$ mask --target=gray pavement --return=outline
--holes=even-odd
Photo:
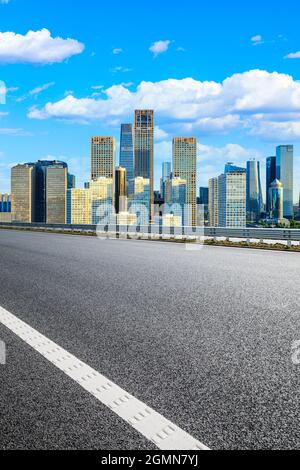
[[[1,268],[0,305],[23,320],[213,449],[300,449],[299,417],[300,367],[292,364],[291,344],[300,338],[300,255],[292,253],[210,247],[198,252],[187,252],[184,245],[164,243],[105,240],[93,238],[0,231],[0,264]],[[7,366],[0,366],[0,449],[150,449],[154,446],[136,432],[0,324],[0,339],[7,343]]]

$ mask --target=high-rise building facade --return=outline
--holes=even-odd
[[[68,177],[68,173],[67,168],[63,165],[55,164],[47,167],[46,172],[46,218],[47,224],[66,224],[67,218],[67,197]]]
[[[218,198],[218,178],[213,178],[209,180],[209,202],[208,206],[209,214],[209,223],[211,227],[218,227],[219,223],[219,208],[218,203],[219,205]]]
[[[125,212],[127,211],[126,180],[126,169],[121,167],[117,167],[115,173],[115,206],[116,214],[119,214],[121,212]]]
[[[219,199],[218,209],[219,227],[238,228],[242,228],[246,227],[246,172],[229,172],[218,177],[218,201]]]
[[[197,223],[197,141],[195,138],[187,137],[177,137],[173,139],[173,177],[178,178],[186,179],[187,187],[186,203],[188,206],[188,210],[189,214],[187,224],[191,226],[195,227]]]
[[[126,178],[127,190],[129,191],[128,195],[129,195],[135,175],[134,170],[134,132],[132,124],[122,124],[121,127],[120,150],[120,167],[125,168],[126,172]]]
[[[111,223],[112,217],[113,211],[114,213],[113,206],[114,180],[114,178],[109,178],[101,177],[96,180],[91,182],[90,186],[92,207],[92,224],[97,224],[106,225]]]
[[[47,223],[47,185],[46,174],[47,176],[47,168],[56,166],[63,169],[67,169],[68,167],[66,163],[59,161],[54,160],[54,161],[43,160],[30,164],[35,167],[35,184],[34,201],[35,211],[34,222],[39,223]]]
[[[270,195],[269,191],[272,183],[276,180],[277,173],[276,166],[276,156],[272,156],[267,158],[266,163],[266,212],[269,213],[270,211]]]
[[[92,137],[91,142],[91,180],[95,181],[99,178],[105,178],[114,179],[115,167],[116,143],[114,137]]]
[[[293,189],[294,167],[294,149],[292,145],[282,145],[277,147],[276,154],[276,175],[278,180],[282,183],[283,187],[283,192],[284,218],[290,219],[293,218],[294,213],[293,208]]]
[[[23,165],[18,165],[12,168],[11,173],[12,208],[12,220],[16,222],[25,223],[32,223],[34,220],[35,210],[34,203],[35,181],[35,165],[25,164]]]
[[[135,173],[135,178],[141,177],[149,181],[150,186],[149,197],[150,214],[149,220],[152,221],[154,214],[154,136],[154,110],[135,110],[134,138]]]
[[[134,181],[134,196],[131,198],[129,210],[130,214],[135,214],[136,216],[137,224],[144,226],[148,225],[149,221],[150,207],[150,194],[151,188],[150,179],[145,178],[141,177],[136,177]]]
[[[281,220],[285,217],[283,215],[284,209],[284,202],[283,198],[284,194],[284,191],[282,183],[278,180],[276,179],[271,185],[269,189],[270,211],[270,217],[275,220]]]
[[[255,160],[247,161],[247,220],[251,222],[257,222],[260,220],[263,209],[263,199],[261,182],[260,171],[260,163]]]
[[[84,225],[88,225],[92,223],[92,218],[91,214],[92,212],[91,193],[90,189],[69,189],[67,193],[67,224]]]
[[[11,211],[11,195],[9,194],[0,194],[0,212],[3,213],[10,213]]]
[[[172,170],[171,166],[171,162],[164,162],[162,165],[162,176],[161,180],[160,189],[162,199],[166,202],[167,197],[166,196],[166,187],[168,183],[171,179],[171,174]]]
[[[189,211],[186,203],[187,199],[187,181],[179,177],[174,177],[170,180],[171,182],[171,202],[170,206],[171,212],[177,221],[180,221],[179,225],[177,223],[176,226],[184,226],[190,225],[188,223]]]

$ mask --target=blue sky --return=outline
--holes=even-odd
[[[148,2],[132,1],[98,2],[94,0],[77,1],[69,0],[11,0],[0,4],[0,79],[5,82],[7,89],[6,104],[0,107],[0,192],[9,191],[9,172],[11,164],[49,157],[65,159],[81,185],[89,176],[89,140],[91,135],[114,135],[118,140],[120,122],[132,122],[134,107],[153,107],[156,111],[156,181],[159,180],[161,162],[171,159],[171,140],[174,135],[195,135],[199,142],[199,184],[206,185],[209,177],[220,174],[226,161],[245,163],[248,158],[255,157],[261,159],[263,179],[265,157],[274,154],[276,145],[290,143],[295,144],[295,201],[300,189],[300,33],[299,28],[300,6],[296,0],[265,2],[254,0],[239,3],[235,0],[213,2],[190,0],[182,2],[152,0],[150,10]]]

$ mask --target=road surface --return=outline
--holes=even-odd
[[[0,231],[0,306],[32,327],[212,449],[300,449],[299,418],[300,366],[294,365],[291,358],[291,347],[294,341],[300,340],[300,308],[299,303],[300,255],[292,253],[213,247],[205,247],[200,251],[187,251],[184,245],[155,242],[118,241],[76,236]],[[0,366],[0,449],[156,449],[152,443],[0,323],[0,339],[7,344],[7,364]]]

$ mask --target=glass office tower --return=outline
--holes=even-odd
[[[230,172],[222,175],[218,179],[218,223],[219,227],[238,228],[246,228],[246,172]]]
[[[140,177],[149,180],[150,186],[149,196],[150,214],[149,221],[153,220],[154,212],[153,214],[154,204],[154,110],[135,110],[135,132],[134,143],[135,165],[135,179]]]
[[[172,169],[171,166],[171,162],[164,162],[162,165],[162,171],[161,186],[160,190],[162,199],[166,202],[167,197],[166,190],[167,189],[166,187],[168,183],[171,179],[171,173]]]
[[[195,227],[197,223],[197,146],[197,142],[196,138],[180,137],[173,138],[173,178],[181,178],[187,182],[187,192],[186,203],[189,207],[189,220],[185,223],[190,226]]]
[[[270,211],[270,217],[275,220],[279,220],[283,219],[283,207],[284,209],[283,196],[284,192],[282,183],[276,179],[271,185],[269,189]]]
[[[35,214],[34,221],[37,223],[47,223],[47,209],[46,205],[47,195],[47,188],[46,179],[47,169],[50,167],[58,167],[62,169],[67,169],[68,167],[66,163],[59,161],[39,161],[32,164],[35,168],[35,196],[34,200],[35,210]]]
[[[270,211],[270,195],[269,191],[272,183],[276,180],[276,156],[272,156],[267,158],[266,163],[266,212],[269,213]]]
[[[132,187],[132,182],[134,178],[134,141],[133,124],[122,124],[121,127],[120,150],[120,167],[125,168],[126,172],[126,179],[127,189],[131,189],[129,188]]]
[[[257,222],[261,219],[261,214],[263,211],[263,201],[261,181],[260,174],[260,164],[257,160],[252,160],[247,162],[247,217],[248,221],[253,222]]]
[[[294,154],[294,149],[292,145],[283,145],[277,147],[276,156],[276,167],[277,179],[282,183],[283,187],[283,206],[284,218],[290,219],[293,218],[293,176]]]

